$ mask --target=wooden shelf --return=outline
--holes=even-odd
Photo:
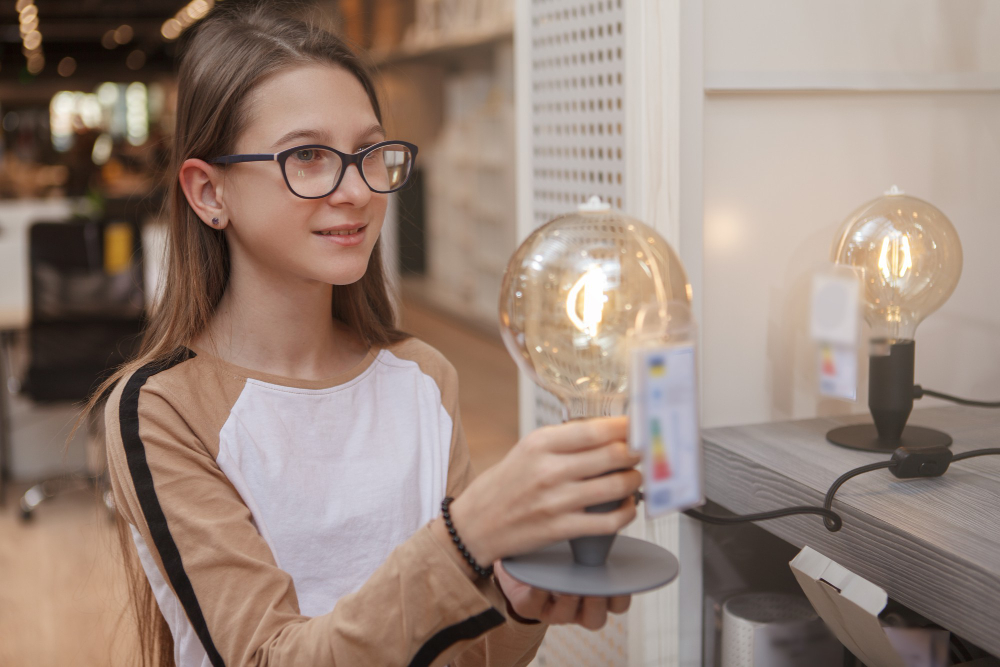
[[[499,43],[513,39],[513,25],[507,25],[497,28],[467,33],[463,35],[451,37],[439,43],[426,44],[404,45],[393,51],[378,53],[373,51],[370,56],[377,67],[411,62],[430,61],[444,61],[461,57],[469,51],[493,46]]]
[[[942,478],[899,480],[886,470],[871,471],[849,480],[838,492],[832,508],[843,516],[844,528],[835,534],[826,530],[820,517],[810,515],[760,522],[760,526],[798,547],[807,545],[886,590],[890,597],[992,653],[1000,654],[1000,508],[1000,456],[983,456],[955,463]],[[796,505],[821,505],[829,485],[841,474],[857,466],[889,459],[889,455],[850,450],[827,443],[825,433],[836,426],[867,421],[863,416],[708,429],[703,432],[706,497],[737,513],[752,513]],[[954,453],[995,446],[1000,436],[1000,411],[955,406],[914,410],[909,423],[940,429],[952,435]]]

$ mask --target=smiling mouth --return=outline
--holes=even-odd
[[[329,236],[343,236],[354,235],[365,228],[367,226],[364,226],[356,229],[336,231],[337,230],[329,231],[325,231],[313,232],[320,235]]]

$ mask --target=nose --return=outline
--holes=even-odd
[[[363,207],[371,200],[372,192],[364,180],[357,165],[351,163],[347,168],[337,189],[328,197],[329,203],[333,205],[351,204],[356,207]]]

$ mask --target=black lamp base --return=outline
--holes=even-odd
[[[827,433],[827,439],[831,443],[851,449],[890,453],[898,447],[920,448],[940,446],[950,446],[953,442],[951,437],[946,433],[929,428],[907,425],[903,430],[901,437],[897,440],[884,440],[879,438],[878,433],[874,424],[862,424],[836,428]]]

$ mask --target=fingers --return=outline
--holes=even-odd
[[[590,630],[598,630],[606,624],[608,613],[624,613],[630,605],[631,596],[620,596],[608,598],[602,597],[585,597],[557,594],[550,594],[549,599],[542,612],[541,619],[545,622],[551,624],[578,624]]]
[[[571,479],[584,479],[601,475],[611,471],[632,468],[641,461],[641,455],[630,451],[627,444],[623,441],[611,442],[605,446],[592,449],[566,456],[566,469],[567,477]]]
[[[622,416],[574,420],[560,425],[545,427],[533,433],[543,449],[554,452],[567,453],[591,449],[610,442],[627,440],[628,430],[628,417]]]
[[[615,534],[630,523],[636,517],[636,508],[634,498],[629,496],[624,501],[620,507],[610,512],[590,513],[579,511],[565,516],[559,526],[557,539],[570,539],[582,536]]]
[[[641,474],[638,470],[629,469],[578,482],[568,486],[566,491],[567,499],[573,509],[624,499],[631,496],[641,487],[643,479]]]
[[[617,596],[608,599],[608,611],[617,614],[625,613],[629,609],[631,600],[631,595],[625,595],[623,596]]]
[[[543,609],[542,619],[549,624],[567,624],[574,623],[577,618],[581,602],[580,596],[555,594],[551,594],[548,601]]]
[[[591,630],[598,630],[605,625],[607,619],[608,603],[608,599],[601,597],[585,597],[582,601],[577,620],[578,624]]]

